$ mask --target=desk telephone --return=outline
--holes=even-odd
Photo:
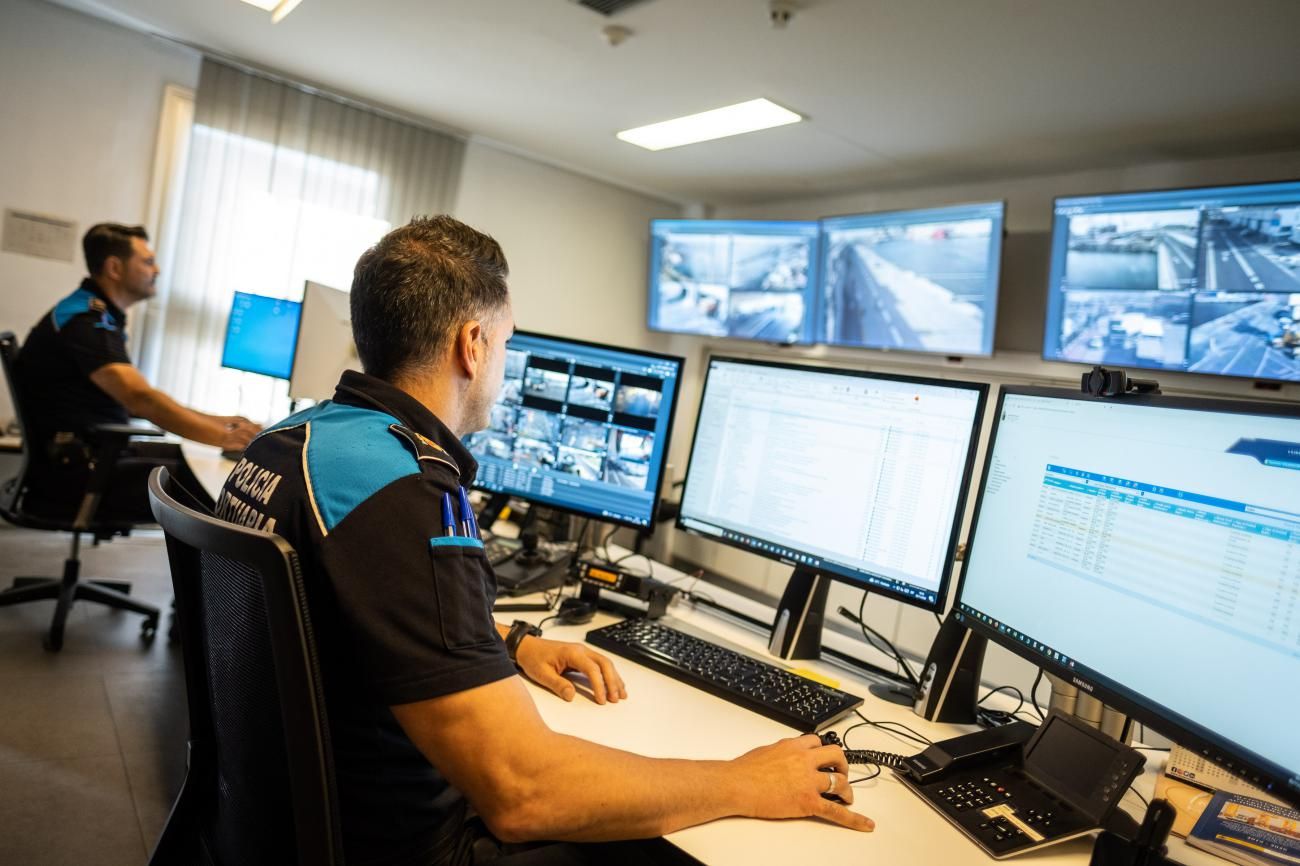
[[[884,753],[846,751],[850,763],[877,763],[891,768],[903,783],[996,860],[1062,842],[1106,826],[1128,836],[1135,827],[1126,814],[1115,809],[1146,760],[1140,753],[1073,717],[1053,710],[1039,728],[1021,721],[935,743],[920,754],[905,758]]]

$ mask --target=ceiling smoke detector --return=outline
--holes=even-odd
[[[774,29],[784,29],[799,8],[797,3],[792,0],[769,0],[769,21]]]

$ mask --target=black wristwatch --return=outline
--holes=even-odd
[[[505,644],[508,656],[511,661],[515,661],[518,648],[523,639],[528,636],[540,637],[543,633],[541,628],[524,620],[514,620],[505,639]]]

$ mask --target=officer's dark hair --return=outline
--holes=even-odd
[[[100,275],[108,257],[118,257],[125,263],[134,253],[132,238],[139,238],[147,242],[149,238],[144,226],[130,226],[114,223],[100,223],[91,227],[83,237],[82,246],[89,273],[93,276]]]
[[[506,306],[508,265],[499,244],[494,239],[446,215],[414,218],[410,223],[389,232],[361,256],[356,265],[350,299],[352,329],[357,352],[366,373],[389,381],[410,371],[433,364],[466,321],[488,317]]]

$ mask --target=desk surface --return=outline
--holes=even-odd
[[[876,831],[864,835],[814,819],[774,821],[740,818],[724,819],[671,834],[667,839],[703,863],[751,866],[789,866],[793,858],[807,864],[986,864],[994,862],[902,785],[886,770],[874,779],[856,785],[854,809],[875,819]],[[568,704],[530,683],[542,716],[553,729],[612,747],[654,757],[730,759],[756,747],[796,734],[793,730],[625,659],[615,659],[630,694],[626,702],[601,706],[580,698]],[[950,737],[972,728],[928,723],[904,707],[880,701],[868,693],[869,680],[830,663],[801,661],[796,664],[838,681],[840,688],[866,697],[861,712],[872,721],[896,721],[931,739]],[[765,636],[712,612],[678,601],[671,610],[667,624],[681,624],[779,663],[765,654]],[[216,448],[187,442],[182,444],[188,461],[203,485],[215,495],[233,466]],[[1082,866],[1090,860],[1091,838],[1064,843],[1014,860],[1039,866]],[[877,728],[863,726],[848,735],[850,747],[912,754],[918,750],[915,744]],[[588,630],[616,621],[616,617],[602,612],[589,625],[547,627],[547,637],[581,642]],[[1171,837],[1170,857],[1186,866],[1224,863]],[[1148,765],[1137,786],[1148,799],[1166,755],[1147,751]],[[754,603],[711,585],[708,593],[722,603],[751,610]],[[1130,790],[1121,805],[1139,818],[1144,806]],[[685,575],[655,563],[655,576],[665,580],[687,579]],[[859,719],[851,717],[834,726],[841,734]],[[519,616],[539,621],[547,614],[530,612]]]

